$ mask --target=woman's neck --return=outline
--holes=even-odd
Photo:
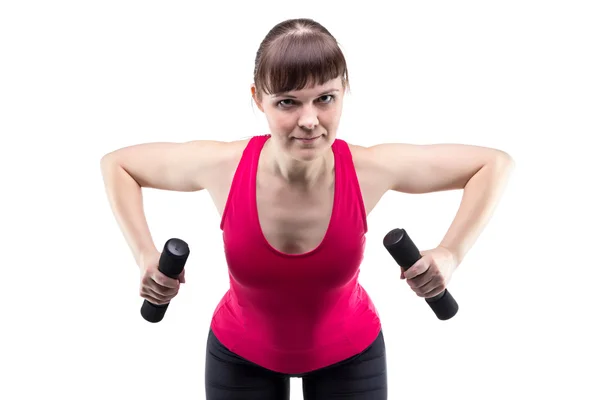
[[[285,183],[293,186],[306,187],[312,187],[326,180],[332,176],[334,168],[334,158],[331,149],[321,156],[313,160],[305,162],[293,159],[288,156],[284,153],[275,149],[271,146],[267,146],[266,153],[265,164],[270,174],[281,180]],[[270,139],[266,144],[269,145]]]

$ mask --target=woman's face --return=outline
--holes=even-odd
[[[272,137],[277,143],[279,147],[296,159],[307,161],[321,155],[329,149],[335,138],[341,115],[343,106],[344,91],[341,78],[339,77],[318,86],[312,86],[296,91],[272,95],[263,94],[261,102],[256,95],[256,88],[253,83],[251,90],[253,97],[259,109],[265,113]]]

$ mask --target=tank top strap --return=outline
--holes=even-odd
[[[265,143],[270,138],[269,134],[252,136],[247,144],[237,165],[223,212],[220,224],[220,229],[223,230],[226,217],[228,216],[231,207],[237,196],[249,196],[253,191],[253,187],[256,183],[256,173],[261,150]],[[235,204],[251,204],[250,199],[244,198],[241,203],[235,202]]]
[[[336,162],[339,163],[338,168],[339,177],[342,181],[340,185],[343,191],[340,196],[344,199],[342,203],[346,203],[344,212],[348,215],[353,215],[357,213],[362,222],[364,233],[368,231],[367,217],[361,190],[351,150],[347,142],[337,137],[332,146],[333,151],[336,153]]]

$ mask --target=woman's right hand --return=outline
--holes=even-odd
[[[181,273],[177,279],[170,278],[159,271],[158,266],[161,254],[160,252],[155,251],[144,255],[140,261],[140,296],[155,305],[161,305],[169,303],[178,293],[180,284],[185,282],[185,268]]]

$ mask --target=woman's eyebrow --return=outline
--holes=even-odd
[[[277,93],[272,96],[273,97],[278,97],[283,96],[292,98],[296,98],[295,96],[287,94],[289,92],[280,92],[282,93]],[[334,88],[327,90],[319,94],[317,97],[323,96],[325,94],[333,92],[339,92],[339,90],[337,89],[332,89]]]

